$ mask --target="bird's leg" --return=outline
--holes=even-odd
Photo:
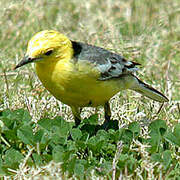
[[[81,119],[80,114],[82,110],[82,108],[74,107],[75,106],[71,107],[72,111],[75,121],[75,127],[74,125],[75,128],[78,127],[81,121]]]
[[[103,129],[107,130],[109,122],[110,122],[111,114],[111,112],[109,102],[106,102],[104,105],[105,119],[105,120],[102,126],[103,128]]]

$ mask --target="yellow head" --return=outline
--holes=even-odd
[[[49,61],[49,63],[52,63],[61,60],[65,58],[71,58],[73,53],[71,41],[64,35],[58,32],[59,31],[49,30],[43,30],[45,31],[41,31],[34,35],[28,43],[27,51],[25,56],[21,62],[15,67],[15,69],[31,62],[42,63]]]

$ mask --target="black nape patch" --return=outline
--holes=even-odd
[[[77,56],[81,53],[82,47],[80,44],[80,43],[73,41],[71,41],[72,43],[73,48],[74,52],[74,56],[76,57]]]

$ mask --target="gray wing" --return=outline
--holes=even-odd
[[[117,54],[96,46],[94,46],[79,42],[71,41],[73,46],[74,52],[74,57],[75,61],[86,60],[90,61],[93,65],[94,64],[97,69],[101,72],[101,77],[100,75],[99,80],[105,80],[119,77],[126,74],[130,74],[138,70],[139,69],[135,66],[141,64],[134,62],[125,60],[121,55]]]

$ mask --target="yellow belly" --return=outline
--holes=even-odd
[[[42,83],[49,92],[59,100],[68,105],[78,107],[92,106],[96,106],[103,105],[107,101],[113,96],[120,91],[121,88],[117,84],[117,80],[112,80],[102,81],[98,80],[100,73],[94,68],[90,65],[86,63],[79,64],[75,64],[61,60],[56,63],[47,65],[40,63],[36,63],[36,68],[37,74]]]

